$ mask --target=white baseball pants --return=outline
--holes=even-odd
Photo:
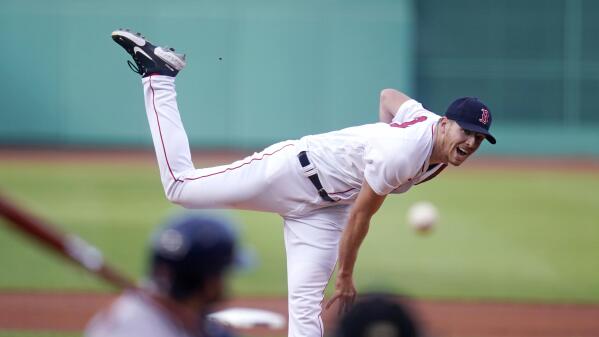
[[[289,337],[322,337],[324,333],[321,317],[321,307],[325,288],[334,270],[337,258],[339,240],[346,221],[350,205],[339,205],[322,200],[314,187],[304,173],[297,157],[301,150],[297,141],[287,141],[275,144],[262,151],[228,165],[199,169],[193,167],[187,136],[181,120],[176,100],[175,79],[167,76],[151,76],[142,79],[146,110],[165,194],[170,201],[188,208],[229,208],[254,210],[278,213],[284,218],[284,234],[287,262],[289,314]]]

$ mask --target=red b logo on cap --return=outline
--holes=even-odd
[[[482,123],[486,125],[489,121],[489,111],[487,109],[483,108],[480,110],[482,111],[482,115],[480,119],[478,120]]]

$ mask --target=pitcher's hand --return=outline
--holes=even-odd
[[[335,287],[335,291],[334,295],[330,298],[325,307],[325,309],[329,309],[338,299],[339,301],[339,309],[338,311],[339,315],[348,311],[355,299],[357,292],[354,286],[353,280],[351,276],[345,276],[345,277],[338,275],[336,280]]]

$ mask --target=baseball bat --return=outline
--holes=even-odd
[[[7,223],[17,230],[23,233],[54,251],[88,271],[106,281],[113,286],[119,288],[133,288],[135,284],[105,262],[101,252],[95,247],[76,235],[62,233],[57,227],[46,221],[36,217],[27,211],[19,207],[4,196],[0,194],[0,215],[7,219]]]

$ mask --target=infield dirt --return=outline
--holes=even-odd
[[[427,335],[450,337],[478,336],[483,337],[508,336],[539,336],[554,337],[569,336],[590,337],[599,335],[599,305],[561,304],[542,304],[442,301],[408,300],[408,304],[424,326]],[[86,323],[95,312],[108,305],[116,296],[112,294],[90,293],[0,292],[0,330],[53,331],[77,332],[83,330]],[[263,297],[233,299],[227,302],[222,307],[245,307],[265,309],[287,315],[286,298]],[[286,330],[270,330],[263,328],[239,331],[247,336],[285,336]],[[336,308],[332,308],[323,314],[327,332],[333,330],[337,319]]]

